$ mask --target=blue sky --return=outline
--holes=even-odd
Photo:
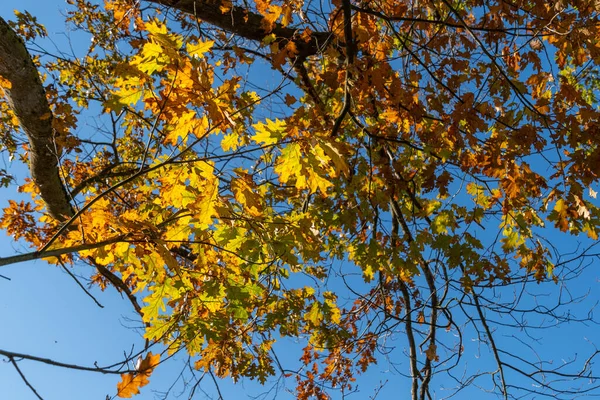
[[[99,308],[76,284],[65,272],[40,260],[3,267],[0,273],[11,280],[0,279],[0,349],[48,358],[58,361],[86,366],[113,364],[123,359],[123,354],[142,349],[144,342],[139,331],[129,328],[140,324],[131,320],[136,319],[129,303],[111,288],[103,292],[94,287],[91,291],[105,308]],[[53,367],[29,361],[21,361],[19,365],[26,377],[45,400],[60,399],[93,399],[104,400],[106,395],[114,396],[119,376],[82,372]],[[66,35],[63,17],[67,4],[62,1],[0,1],[0,15],[5,19],[14,19],[13,10],[28,11],[47,27],[51,39],[58,45],[66,43]],[[4,399],[27,400],[36,398],[23,382],[11,364],[3,359],[0,363],[0,397]],[[153,379],[140,398],[145,399],[154,398],[149,394],[152,388],[167,388],[181,367],[171,368],[167,365],[160,367],[162,380]],[[8,256],[29,250],[25,247],[15,243],[2,232],[0,239],[0,256]],[[20,198],[15,186],[0,190],[0,206],[5,207],[8,199]],[[9,166],[11,172],[22,178],[28,171],[21,165],[12,162]],[[80,267],[74,273],[89,277],[89,267]]]
[[[133,311],[130,303],[111,288],[102,293],[96,286],[89,290],[105,308],[100,308],[77,285],[70,276],[60,268],[40,260],[1,267],[0,274],[11,280],[0,278],[0,349],[88,367],[109,365],[122,361],[125,354],[142,350],[145,342],[139,329],[139,317]],[[120,376],[78,371],[60,368],[30,361],[21,361],[18,365],[28,380],[45,400],[93,399],[104,400],[107,395],[114,397]],[[36,42],[46,49],[65,48],[71,43],[76,50],[88,46],[79,37],[66,29],[64,21],[68,5],[63,1],[9,0],[0,2],[0,15],[6,20],[14,20],[14,10],[29,11],[47,29],[49,37]],[[136,399],[162,399],[165,391],[174,383],[185,365],[187,358],[186,354],[178,354],[156,368],[148,386],[142,388]],[[37,398],[22,380],[13,366],[0,356],[0,399],[28,400]],[[269,391],[270,387],[258,387],[252,383],[244,383],[234,386],[228,379],[219,384],[224,399],[236,399],[242,392],[256,395]],[[4,232],[0,232],[0,258],[30,251],[25,245],[13,241]],[[216,397],[212,378],[207,374],[196,392],[195,399]],[[0,188],[0,207],[5,207],[9,199],[25,199],[15,185],[8,188]],[[22,182],[29,172],[24,165],[14,162],[5,167]],[[79,265],[73,270],[74,274],[86,277],[90,275],[89,267]],[[180,394],[182,387],[179,383],[173,389],[173,393]],[[286,399],[284,392],[278,392],[277,398]],[[186,380],[192,376],[187,372]]]
[[[100,308],[82,291],[64,271],[43,261],[37,261],[2,267],[0,273],[11,280],[0,279],[0,307],[2,318],[0,326],[0,349],[33,355],[84,366],[113,364],[123,359],[123,354],[142,349],[144,343],[139,330],[133,329],[139,325],[128,301],[112,289],[102,292],[95,287],[90,290],[105,308]],[[63,369],[23,360],[19,365],[26,377],[45,400],[61,399],[105,399],[105,395],[114,396],[119,377],[115,375],[104,376],[99,374]],[[541,355],[554,359],[557,364],[564,362],[574,353],[586,354],[593,350],[592,342],[600,335],[600,327],[580,324],[540,331],[537,338]],[[60,46],[68,43],[68,34],[63,22],[67,4],[58,0],[4,0],[0,5],[0,15],[6,19],[13,19],[13,9],[30,11],[46,27],[53,42]],[[380,382],[390,381],[378,399],[394,399],[407,397],[409,392],[407,382],[391,371],[383,358],[378,367],[359,382],[363,392],[350,398],[368,398]],[[137,398],[142,400],[160,398],[154,391],[166,390],[174,381],[184,365],[186,357],[182,354],[159,366],[151,378],[151,382]],[[23,382],[11,364],[2,360],[0,364],[0,398],[26,400],[37,398]],[[572,312],[585,311],[593,307],[600,298],[597,288],[599,272],[592,266],[569,288],[575,293],[591,292],[585,303],[573,306]],[[267,390],[248,382],[235,386],[228,379],[220,385],[224,399],[238,399],[242,392],[256,395]],[[29,250],[0,235],[0,258]],[[529,304],[557,295],[560,286],[534,287]],[[488,367],[477,354],[478,343],[473,338],[468,338],[465,356],[476,369],[479,361],[482,368]],[[498,341],[517,354],[531,354],[526,348],[517,346],[515,339],[501,334]],[[19,198],[15,186],[0,190],[0,207],[4,207],[8,199]],[[554,234],[548,238],[567,250],[577,245]],[[23,165],[13,164],[10,171],[21,177],[28,175]],[[214,386],[209,377],[205,377],[202,386],[210,395],[214,395]],[[91,272],[84,266],[78,266],[74,272],[86,277]],[[280,347],[286,358],[292,353],[284,342]],[[281,399],[290,398],[284,392],[267,397]],[[497,398],[493,392],[487,396],[478,392],[478,398]],[[404,372],[408,372],[406,361],[398,360]],[[457,398],[467,398],[471,391],[467,390]],[[43,45],[54,46],[49,41],[41,41]],[[196,398],[205,398],[200,393]]]

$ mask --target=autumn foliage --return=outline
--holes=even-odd
[[[51,113],[42,114],[52,133],[45,148],[32,148],[36,132],[26,130],[29,116],[15,112],[13,77],[0,66],[2,151],[31,165],[32,179],[19,183],[19,190],[32,196],[28,202],[11,200],[4,208],[0,225],[10,236],[30,243],[33,252],[1,263],[44,257],[50,264],[88,264],[94,267],[93,283],[103,288],[113,286],[128,298],[145,326],[148,345],[163,344],[166,352],[187,351],[195,360],[194,368],[225,378],[249,378],[264,383],[276,375],[294,379],[293,390],[298,399],[323,398],[356,391],[355,379],[385,360],[394,359],[409,380],[413,399],[435,398],[438,377],[467,373],[454,382],[456,392],[479,381],[500,396],[572,394],[578,378],[590,377],[587,363],[572,370],[540,367],[499,346],[494,336],[499,329],[525,330],[544,325],[537,308],[529,308],[528,288],[557,284],[583,265],[599,235],[600,215],[595,191],[600,173],[600,129],[598,103],[600,48],[600,3],[586,0],[538,1],[458,1],[336,0],[319,5],[309,0],[190,1],[71,0],[67,21],[89,39],[89,47],[74,55],[30,51]],[[146,384],[161,355],[148,353],[138,372],[124,373],[116,395],[131,398]],[[19,12],[9,28],[31,43],[46,33],[33,15]],[[488,371],[474,371],[463,366],[465,346],[473,339],[489,350]],[[61,183],[47,187],[33,164],[40,151],[51,151]],[[278,344],[292,338],[301,356],[293,367],[282,366],[276,356]],[[566,260],[548,235],[585,242]],[[2,172],[4,186],[13,186],[9,170]],[[544,315],[558,320],[556,309],[547,307]],[[399,337],[402,344],[388,345],[386,340]]]

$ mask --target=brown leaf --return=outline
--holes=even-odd
[[[439,358],[436,353],[437,349],[437,347],[435,344],[431,344],[425,353],[428,359],[432,361],[437,361],[440,359]]]

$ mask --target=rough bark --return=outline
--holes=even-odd
[[[36,68],[23,42],[4,20],[0,17],[0,75],[11,83],[11,88],[4,88],[4,93],[9,104],[16,115],[29,142],[30,169],[32,178],[40,190],[40,194],[47,206],[48,213],[54,218],[60,221],[64,221],[73,215],[73,210],[60,177],[58,167],[58,160],[53,139],[52,116],[43,86]]]

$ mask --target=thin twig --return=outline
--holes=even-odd
[[[35,395],[38,399],[43,400],[44,400],[26,378],[18,366],[17,362],[15,361],[14,357],[9,357],[10,362],[11,362],[24,382],[30,389]]]
[[[100,367],[87,367],[74,364],[70,364],[61,362],[46,358],[44,358],[26,354],[18,353],[0,349],[0,355],[7,357],[10,361],[15,358],[20,359],[25,359],[59,367],[67,368],[75,370],[94,372],[105,374],[114,374],[119,375],[123,373],[132,373],[137,371],[131,370],[112,370]]]
[[[209,373],[212,379],[216,389],[219,396],[219,400],[224,400],[224,398],[220,390],[219,384],[218,383],[211,369],[209,369]]]
[[[64,270],[77,284],[100,308],[104,308],[104,306],[98,302],[98,301],[84,286],[79,280],[66,266],[62,261],[59,261],[59,262],[61,266]]]
[[[120,235],[113,238],[101,242],[95,243],[78,245],[70,247],[46,250],[43,250],[31,252],[8,257],[0,257],[0,267],[17,263],[51,257],[58,257],[62,255],[73,253],[81,251],[94,249],[118,242],[125,241],[127,235]]]
[[[508,395],[507,386],[504,374],[503,364],[500,358],[498,349],[496,345],[495,340],[487,322],[487,320],[482,310],[479,300],[479,296],[473,289],[472,293],[476,309],[483,327],[490,344],[494,358],[497,364],[500,377],[501,393],[504,399],[508,400]],[[463,272],[464,274],[464,268],[462,268]]]

